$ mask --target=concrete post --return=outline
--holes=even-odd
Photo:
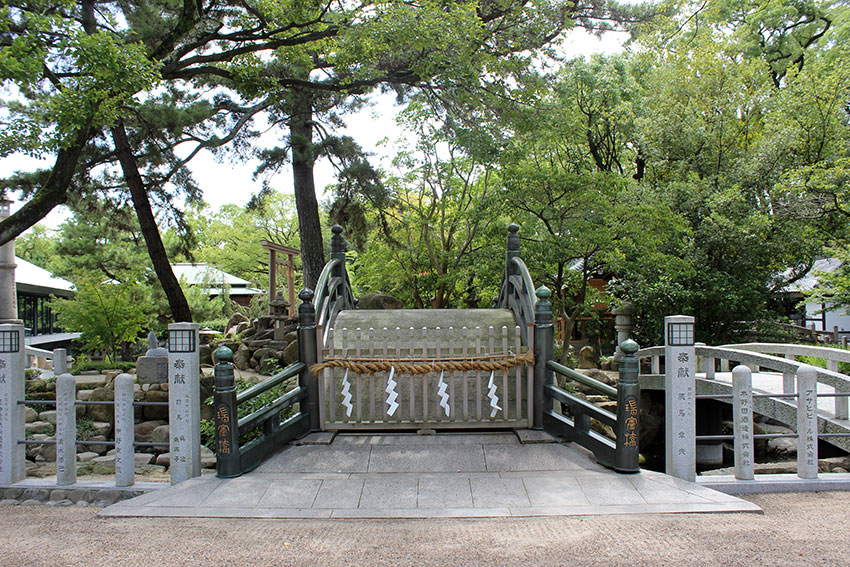
[[[803,479],[816,479],[818,475],[818,430],[817,407],[817,371],[813,366],[803,365],[797,371],[797,421],[798,449],[797,453],[798,463],[798,476]]]
[[[850,415],[850,401],[848,397],[836,396],[834,399],[834,408],[835,418],[841,420],[847,420]],[[827,359],[827,370],[838,373],[838,360]],[[836,388],[835,393],[846,392],[846,389]]]
[[[783,393],[788,394],[793,394],[795,391],[795,374],[792,372],[783,372]],[[795,355],[791,354],[785,354],[784,357],[785,359],[796,362]]]
[[[68,372],[67,363],[67,353],[66,349],[62,348],[58,348],[53,350],[53,366],[54,376],[58,376],[64,374]]]
[[[116,450],[115,461],[115,481],[117,487],[127,487],[134,485],[134,458],[135,450],[134,409],[133,405],[134,397],[134,380],[130,374],[122,373],[115,378],[115,412],[115,446]]]
[[[695,412],[695,377],[694,318],[690,316],[667,316],[665,320],[665,381],[666,473],[694,483],[696,477]]]
[[[318,341],[316,329],[316,315],[313,303],[314,292],[309,289],[304,289],[299,294],[302,303],[299,307],[299,321],[297,330],[299,358],[305,365],[299,376],[299,385],[307,391],[307,396],[301,403],[301,411],[309,415],[311,430],[319,430],[322,426],[320,419],[320,394],[318,384],[318,378],[309,372],[309,368],[318,361]]]
[[[23,326],[19,324],[0,324],[0,484],[9,484],[25,479],[25,446],[17,443],[25,438],[25,418],[24,407],[17,402],[24,399],[25,387],[24,360],[24,333]]]
[[[554,329],[552,323],[552,314],[550,301],[551,291],[544,286],[540,286],[536,291],[537,301],[535,308],[534,337],[534,354],[535,358],[534,369],[534,402],[533,429],[542,429],[544,412],[552,410],[552,399],[545,395],[545,385],[554,383],[554,373],[546,367],[547,361],[552,360],[554,356]],[[580,424],[576,423],[577,429]]]
[[[733,370],[733,415],[734,437],[734,457],[735,477],[739,480],[754,480],[753,408],[752,387],[752,372],[746,366],[740,365]]]
[[[181,322],[169,325],[168,365],[169,381],[170,475],[171,484],[175,484],[200,475],[200,404],[199,379],[198,324]]]
[[[18,319],[15,274],[16,263],[15,256],[15,240],[13,239],[0,247],[0,324],[22,324],[22,320]],[[5,199],[0,199],[0,222],[11,215],[10,208],[12,201]]]
[[[66,486],[75,484],[76,480],[76,379],[68,373],[57,376],[55,385],[56,403],[56,457],[57,485]]]

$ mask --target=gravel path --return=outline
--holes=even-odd
[[[15,506],[0,508],[0,566],[162,566],[166,565],[217,566],[327,565],[458,566],[558,565],[653,566],[683,562],[688,567],[701,565],[724,566],[850,565],[850,492],[835,492],[752,496],[747,498],[764,508],[765,514],[699,514],[533,518],[494,520],[319,520],[117,519],[95,517],[96,509]]]

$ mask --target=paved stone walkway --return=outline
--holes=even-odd
[[[339,435],[329,444],[290,446],[268,459],[254,471],[233,480],[205,476],[110,506],[100,513],[104,516],[284,518],[377,518],[490,517],[704,512],[761,512],[756,504],[655,472],[645,471],[635,475],[622,475],[598,466],[587,451],[574,445],[551,442],[522,444],[514,433],[465,434],[445,433],[431,436],[403,435]]]

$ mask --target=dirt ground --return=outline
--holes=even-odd
[[[850,492],[833,492],[751,496],[747,498],[763,508],[764,514],[699,514],[448,520],[242,520],[208,519],[98,519],[95,509],[14,506],[0,508],[0,566],[215,566],[280,565],[423,566],[590,565],[613,566],[698,565],[727,566],[850,565]]]

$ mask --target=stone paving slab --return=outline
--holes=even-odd
[[[595,464],[587,450],[569,444],[520,444],[514,435],[458,435],[453,443],[444,439],[451,435],[409,436],[407,445],[403,436],[365,436],[358,440],[339,435],[330,446],[316,445],[285,448],[250,473],[234,479],[200,477],[104,508],[101,516],[268,518],[396,518],[491,517],[704,512],[760,512],[758,507],[747,501],[656,472],[644,471],[635,475],[621,475]]]

